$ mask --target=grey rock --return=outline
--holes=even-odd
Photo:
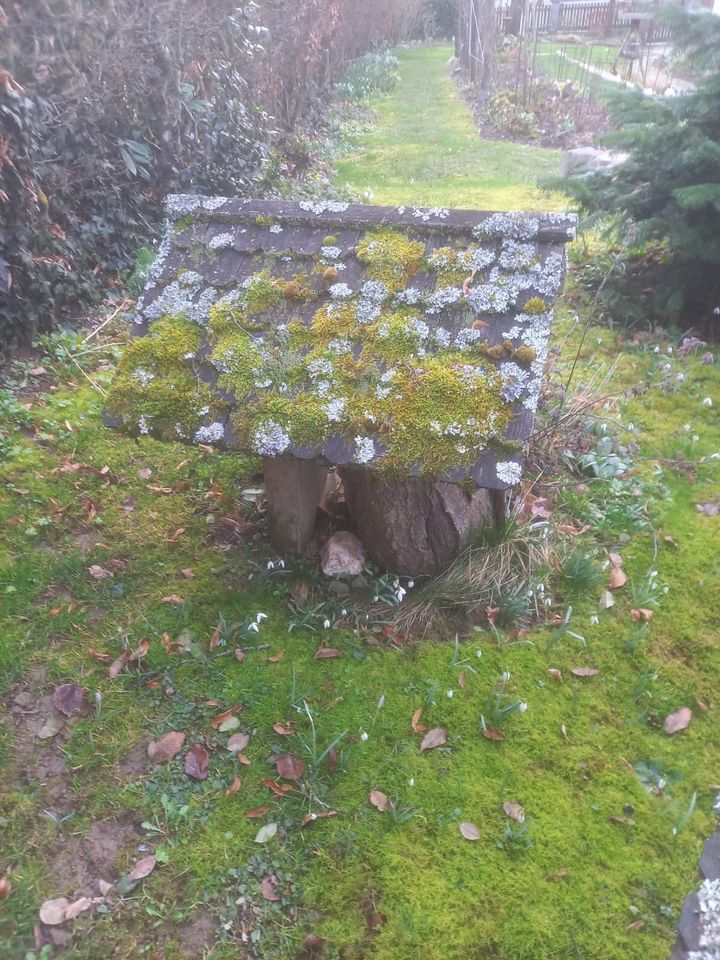
[[[321,561],[323,572],[329,576],[344,574],[355,576],[361,573],[365,564],[365,553],[361,542],[355,535],[346,531],[341,531],[332,535],[323,548],[321,555]]]
[[[588,146],[575,148],[567,151],[561,159],[560,172],[560,177],[569,177],[578,167],[584,167],[589,171],[595,171],[610,168],[621,164],[628,158],[628,154],[611,152]]]

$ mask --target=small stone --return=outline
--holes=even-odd
[[[341,531],[332,535],[323,548],[321,555],[321,561],[323,572],[328,576],[334,576],[340,574],[345,574],[356,576],[362,573],[365,565],[365,553],[361,542],[355,535],[346,531]]]

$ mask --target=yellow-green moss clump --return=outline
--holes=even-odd
[[[200,347],[200,335],[197,326],[178,315],[156,319],[146,336],[132,340],[121,359],[107,401],[108,414],[121,417],[126,428],[141,434],[150,433],[167,439],[190,438],[208,415],[215,419],[225,414],[225,408],[207,384],[200,383],[187,362]]]
[[[438,288],[462,285],[469,272],[460,259],[460,252],[452,247],[448,246],[436,249],[428,258],[428,263],[436,275]]]
[[[423,264],[425,247],[423,242],[410,240],[400,231],[384,228],[366,234],[357,246],[356,253],[359,260],[367,265],[367,278],[383,283],[389,293],[397,293],[406,286],[409,280]]]
[[[540,315],[546,313],[548,310],[548,306],[542,298],[536,297],[531,297],[526,303],[523,309],[523,313],[530,315]]]

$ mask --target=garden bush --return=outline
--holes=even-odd
[[[261,5],[245,0],[27,0],[0,11],[0,241],[0,347],[26,341],[57,323],[73,323],[84,318],[89,303],[107,288],[108,279],[131,266],[136,248],[157,229],[164,195],[173,191],[262,196],[282,165],[267,162],[279,139],[276,130],[292,131],[344,71],[346,64],[370,48],[396,41],[410,32],[421,0],[305,0],[269,0]]]

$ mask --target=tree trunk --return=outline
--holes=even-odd
[[[412,576],[435,573],[451,562],[466,541],[482,527],[496,524],[505,513],[504,494],[481,488],[470,494],[452,483],[436,483],[427,479],[412,477],[390,479],[359,468],[343,468],[342,473],[346,501],[357,533],[370,557],[383,567],[395,573]]]

